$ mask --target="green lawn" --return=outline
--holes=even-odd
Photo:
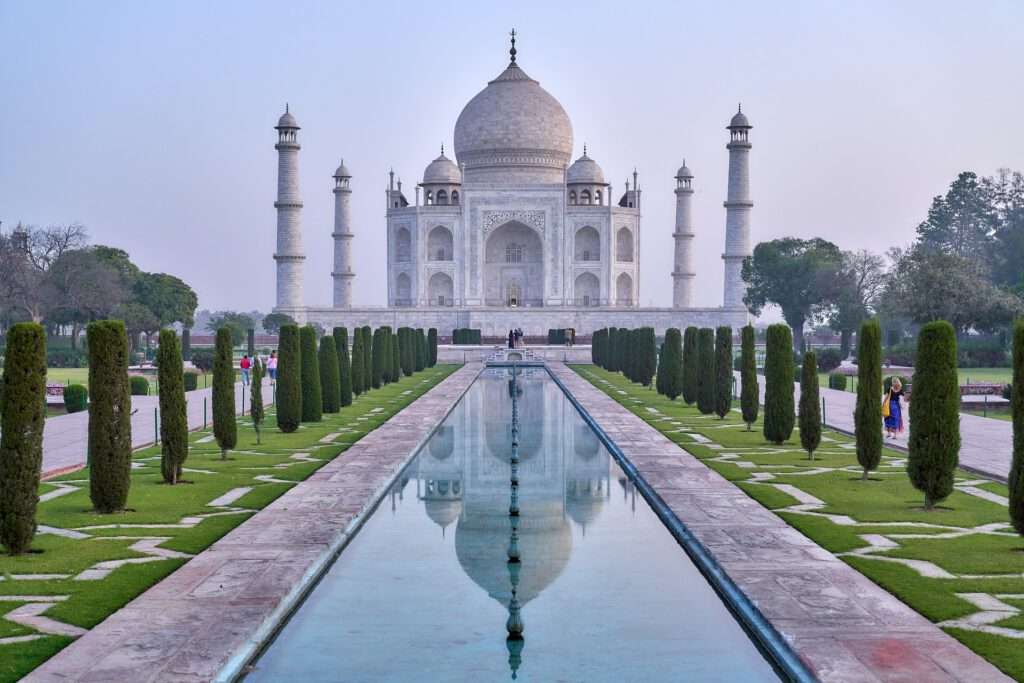
[[[972,383],[999,383],[1006,384],[1012,382],[1012,368],[965,368],[959,370],[959,381],[961,385]],[[856,392],[857,377],[851,375],[847,380],[847,386],[846,390]],[[818,373],[820,387],[828,387],[828,373]],[[888,372],[883,368],[883,376],[895,373]]]
[[[47,368],[47,383],[78,384],[88,387],[88,368]],[[212,373],[200,373],[197,379],[197,388],[201,389],[212,386]],[[156,374],[146,375],[150,382],[151,393],[156,394]],[[236,381],[240,381],[242,373],[236,372]]]
[[[361,396],[340,414],[326,415],[321,423],[305,423],[293,435],[277,432],[274,411],[269,408],[261,445],[256,445],[255,433],[248,418],[239,418],[239,443],[231,458],[223,462],[215,442],[206,440],[210,431],[193,432],[185,476],[188,482],[171,488],[161,482],[159,448],[149,448],[136,454],[127,513],[103,515],[92,512],[88,494],[88,473],[85,469],[41,484],[41,495],[65,490],[69,492],[39,504],[38,523],[85,534],[75,539],[49,533],[36,536],[33,553],[17,557],[0,555],[0,681],[16,681],[72,641],[67,637],[45,635],[34,641],[3,644],[3,638],[36,634],[35,630],[4,620],[2,616],[26,602],[4,596],[67,596],[45,612],[49,618],[88,629],[185,563],[186,556],[121,566],[99,580],[75,580],[76,576],[104,561],[147,558],[146,548],[131,547],[143,539],[161,538],[160,548],[196,555],[289,489],[291,483],[301,481],[454,371],[458,366],[438,366]],[[209,503],[230,490],[242,487],[253,489],[228,507],[210,508]],[[183,528],[142,528],[142,524],[178,524],[185,517],[204,516],[195,526]],[[333,443],[321,444],[318,440],[332,431],[342,433]],[[296,452],[309,453],[313,461],[289,457]],[[256,476],[269,475],[286,483],[260,481]],[[25,575],[59,575],[44,579]]]
[[[750,433],[743,428],[737,410],[722,422],[685,405],[681,399],[673,402],[622,377],[595,367],[578,365],[573,370],[737,485],[787,522],[935,622],[962,619],[981,610],[960,594],[988,594],[1018,610],[993,625],[1024,635],[1024,601],[1011,597],[1024,595],[1024,542],[1009,526],[1006,506],[973,494],[969,482],[977,477],[958,471],[956,491],[933,512],[922,510],[923,495],[911,486],[905,472],[905,454],[886,449],[881,466],[866,483],[862,481],[850,437],[828,430],[813,463],[800,448],[798,432],[780,449],[764,441],[758,423]],[[962,628],[963,623],[944,623],[945,630],[1011,676],[1024,681],[1024,650],[1019,639]],[[792,510],[798,502],[786,490],[790,485],[823,501],[823,506],[810,510]],[[698,445],[665,420],[667,416],[727,449],[716,449]],[[946,571],[948,578],[932,578],[900,560],[924,561],[939,574]],[[976,488],[1007,497],[1007,486],[989,481]],[[828,515],[840,515],[854,519],[854,525],[838,524]],[[755,472],[764,479],[754,482]],[[882,537],[884,544],[871,545]]]

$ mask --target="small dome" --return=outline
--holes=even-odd
[[[567,172],[567,184],[606,184],[601,167],[592,159],[585,153],[573,163],[569,168]]]
[[[333,177],[338,178],[349,178],[353,177],[345,165],[342,158],[340,165],[336,170]]]
[[[441,184],[461,184],[461,174],[459,169],[452,160],[445,156],[443,149],[441,155],[434,160],[426,167],[423,177],[423,183],[426,184],[436,183]]]
[[[685,159],[683,165],[679,168],[675,177],[680,179],[684,178],[688,178],[692,179],[694,176],[692,172],[686,164]]]
[[[747,118],[740,108],[732,118],[728,127],[729,129],[736,128],[752,128]]]
[[[295,118],[290,112],[288,107],[286,104],[286,112],[280,117],[276,128],[281,129],[300,129]]]

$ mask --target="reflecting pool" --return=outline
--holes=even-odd
[[[775,672],[544,369],[518,370],[514,382],[510,370],[491,368],[476,381],[248,674],[246,681],[668,681],[742,681],[779,680]],[[517,447],[513,448],[513,407],[516,411]],[[513,469],[518,482],[513,500]],[[519,517],[508,514],[517,504]]]

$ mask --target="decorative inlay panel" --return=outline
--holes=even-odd
[[[539,232],[542,238],[545,234],[545,211],[510,210],[490,211],[483,211],[482,230],[485,239],[494,229],[510,221],[516,221],[532,227]]]

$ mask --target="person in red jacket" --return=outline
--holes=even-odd
[[[250,380],[250,371],[252,364],[247,354],[245,354],[240,362],[240,366],[243,385],[248,385]]]

